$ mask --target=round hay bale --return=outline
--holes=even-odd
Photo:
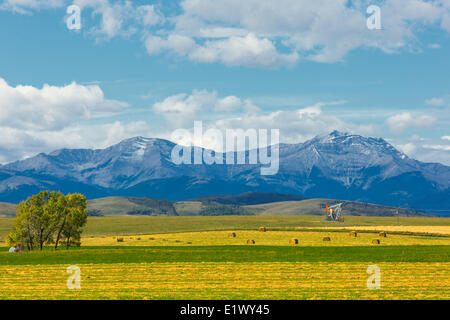
[[[235,232],[231,232],[231,234],[230,232],[228,236],[234,238],[236,237],[236,233]]]
[[[352,237],[357,237],[357,232],[356,231],[352,231],[348,234]]]
[[[264,227],[260,227],[259,230],[261,232],[266,232],[266,228]]]
[[[380,232],[379,235],[381,237],[387,237],[387,236],[386,232]]]
[[[294,244],[295,245],[299,243],[298,239],[294,238],[292,238],[289,240],[289,244]]]
[[[116,240],[118,241],[116,242],[124,242],[124,239],[123,238],[119,238],[119,236]]]
[[[325,237],[324,236],[323,241],[331,241],[331,238],[329,237]]]
[[[248,241],[247,239],[247,244],[255,244],[255,240],[249,239]]]
[[[380,244],[381,243],[379,239],[373,239],[372,242],[372,244]]]
[[[155,240],[155,238],[151,237],[150,236],[149,240]]]

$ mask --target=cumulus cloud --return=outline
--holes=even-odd
[[[172,128],[179,128],[193,123],[193,121],[198,119],[208,111],[227,112],[248,106],[247,104],[240,99],[234,96],[229,96],[222,98],[219,97],[216,91],[199,90],[195,90],[189,95],[184,93],[171,96],[161,101],[154,104],[152,108],[154,112],[163,116]]]
[[[221,62],[230,66],[247,66],[268,68],[283,65],[294,65],[298,59],[298,54],[294,52],[290,54],[282,54],[278,52],[272,41],[266,38],[258,38],[255,34],[251,33],[243,37],[232,37],[222,40],[206,41],[204,45],[196,47],[189,55],[190,60],[208,63]]]
[[[283,65],[294,65],[298,59],[298,55],[296,52],[289,54],[280,54],[272,42],[266,38],[259,38],[253,33],[240,37],[235,36],[221,40],[210,40],[201,45],[196,43],[192,38],[186,36],[174,34],[169,35],[166,39],[152,35],[148,36],[145,42],[148,54],[158,54],[165,50],[169,50],[181,56],[186,56],[192,61],[208,63],[220,62],[230,66],[273,67]]]
[[[403,133],[406,129],[411,128],[423,128],[430,127],[437,122],[435,117],[428,115],[419,115],[415,117],[409,112],[404,112],[390,117],[385,121],[389,127],[390,131],[395,134],[399,134]]]
[[[74,0],[74,4],[91,11],[94,17],[100,16],[100,24],[88,31],[98,38],[109,39],[116,36],[128,37],[136,33],[143,38],[148,53],[154,55],[168,51],[185,58],[202,63],[221,63],[231,66],[241,66],[267,68],[283,66],[291,66],[304,59],[320,62],[330,63],[343,60],[350,51],[360,48],[375,48],[387,53],[394,53],[403,50],[413,50],[421,47],[420,34],[428,27],[439,26],[443,32],[450,32],[450,6],[448,0],[410,0],[380,1],[382,30],[368,30],[366,22],[367,18],[366,9],[374,1],[362,0],[318,0],[314,1],[306,0],[180,0],[175,15],[172,7],[162,3],[151,5],[140,5],[128,0]],[[4,0],[0,8],[25,13],[37,10],[68,5],[68,1],[58,0]],[[166,17],[162,12],[165,6],[171,11]],[[437,48],[440,44],[434,43],[430,47]]]
[[[392,141],[395,147],[412,158],[414,158],[424,162],[428,162],[441,163],[446,165],[450,165],[450,140],[449,143],[430,138],[425,138],[415,135],[408,139],[401,139]]]
[[[229,96],[218,100],[214,109],[216,111],[232,111],[242,107],[242,100],[239,98],[235,96]]]
[[[343,0],[332,1],[284,0],[277,1],[267,0],[185,0],[181,2],[183,13],[174,18],[175,26],[171,32],[198,39],[200,50],[189,56],[201,62],[221,61],[230,65],[251,65],[244,47],[238,44],[248,42],[250,34],[261,41],[272,51],[272,46],[278,55],[282,50],[290,52],[280,59],[263,59],[264,63],[257,63],[261,67],[295,64],[299,57],[321,62],[334,62],[342,60],[349,51],[359,48],[377,48],[388,53],[395,52],[403,48],[409,49],[412,45],[417,45],[417,37],[422,27],[442,21],[442,29],[447,30],[446,18],[449,12],[448,6],[442,1],[407,0],[387,1],[380,4],[383,30],[369,30],[366,26],[366,8],[373,3],[363,0],[349,1]],[[239,58],[231,63],[219,58],[226,55],[227,49],[232,43],[236,45],[234,52]],[[265,50],[256,54],[265,56]],[[201,43],[206,37],[207,45]],[[277,56],[272,52],[271,57]],[[215,35],[216,39],[210,39]],[[241,55],[238,51],[243,51]]]
[[[128,37],[133,34],[143,29],[163,23],[165,19],[163,15],[155,5],[135,5],[132,1],[86,0],[74,0],[73,4],[78,6],[83,10],[92,10],[93,16],[100,16],[100,26],[90,29],[90,33],[94,34],[99,39],[110,39],[116,36]]]
[[[105,99],[103,92],[97,85],[87,86],[80,85],[74,82],[69,85],[59,87],[46,84],[41,88],[19,85],[15,87],[9,85],[4,79],[0,78],[0,125],[6,127],[37,130],[58,130],[67,126],[74,121],[89,119],[94,116],[104,113],[108,114],[120,112],[129,105],[123,102]]]
[[[125,111],[129,104],[119,101],[106,99],[102,90],[98,85],[83,86],[74,82],[68,85],[60,86],[44,85],[40,88],[24,85],[11,86],[4,79],[0,78],[0,131],[2,135],[0,142],[0,163],[4,163],[34,155],[40,152],[48,152],[61,148],[94,148],[105,147],[124,139],[132,136],[152,133],[146,123],[142,121],[127,123],[117,122],[102,124],[93,124],[86,120],[94,118],[109,117]]]
[[[414,156],[416,151],[417,151],[417,147],[415,143],[411,142],[404,144],[398,144],[397,147],[399,149],[404,153],[411,157]]]

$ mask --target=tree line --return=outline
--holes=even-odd
[[[38,194],[34,195],[19,203],[17,207],[17,213],[13,230],[7,235],[7,241],[9,245],[26,249],[30,251],[36,248],[43,249],[44,245],[53,245],[56,250],[60,243],[64,243],[66,248],[73,246],[79,246],[81,242],[82,227],[87,223],[87,202],[85,196],[80,194],[69,194],[65,196],[60,192],[55,192],[43,191]]]

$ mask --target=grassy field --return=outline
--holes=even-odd
[[[212,246],[228,246],[245,245],[248,240],[254,240],[256,245],[260,245],[291,246],[288,241],[293,238],[298,239],[300,246],[328,247],[333,246],[373,246],[372,240],[379,239],[381,246],[404,245],[450,245],[450,237],[432,237],[409,235],[401,235],[391,234],[385,238],[380,238],[377,233],[359,233],[357,237],[351,237],[348,232],[317,232],[273,231],[264,232],[254,231],[235,231],[236,237],[229,237],[229,232],[225,231],[208,231],[202,232],[176,233],[117,237],[115,236],[89,237],[82,239],[82,245],[87,246]],[[332,240],[328,242],[322,240],[324,237],[328,237]],[[117,242],[117,238],[123,240],[123,242]]]
[[[450,267],[448,246],[337,247],[318,247],[240,246],[203,246],[202,247],[93,247],[56,252],[49,250],[18,255],[0,254],[0,298],[5,299],[202,299],[448,299],[450,295]],[[66,267],[76,264],[81,270],[81,290],[67,290],[66,285]],[[382,290],[367,290],[367,267],[374,264],[381,268]]]
[[[445,235],[450,227],[450,219],[438,218],[401,218],[399,227],[396,218],[347,217],[344,223],[330,223],[317,216],[230,216],[222,217],[89,217],[81,248],[55,250],[48,248],[41,252],[8,253],[5,248],[0,251],[0,299],[450,299],[450,237]],[[81,271],[81,290],[70,290],[66,288],[67,266],[77,265]],[[366,271],[369,265],[377,265],[381,272],[381,290],[368,290],[366,284],[368,276]],[[4,236],[12,225],[12,219],[0,219],[0,235]],[[427,236],[412,234],[392,234],[401,227],[401,231],[439,233],[444,236]],[[358,237],[351,237],[345,228],[358,229]],[[260,226],[281,230],[262,232],[256,230]],[[380,228],[388,232],[387,237],[379,237],[377,232]],[[300,240],[298,245],[288,244],[291,237]],[[248,239],[256,240],[254,245],[246,245]],[[380,239],[381,244],[373,244],[372,239]],[[236,237],[228,237],[231,231],[236,232]],[[322,237],[330,237],[331,241],[324,242]],[[339,232],[325,228],[339,228]],[[123,238],[123,242],[117,242],[117,238]]]
[[[321,227],[329,227],[340,228],[354,226],[397,226],[397,218],[393,217],[379,217],[353,216],[345,217],[345,222],[339,223],[324,221],[322,216],[229,216],[207,217],[193,216],[173,217],[157,216],[153,217],[141,216],[111,217],[89,217],[84,236],[109,235],[146,234],[161,233],[187,232],[200,231],[231,230],[254,230],[261,226],[276,228],[285,228],[308,227],[312,228]],[[450,218],[406,217],[401,217],[399,220],[401,226],[450,226]],[[2,218],[0,221],[0,241],[2,241],[13,226],[14,219],[10,218]]]
[[[152,262],[150,263],[79,264],[82,276],[82,290],[68,290],[65,285],[67,276],[66,265],[36,266],[28,266],[25,272],[22,266],[0,266],[0,280],[2,284],[0,299],[169,299],[330,299],[448,299],[450,294],[448,283],[450,263],[378,263],[382,273],[382,290],[370,290],[366,289],[367,263],[337,263],[279,262],[236,263],[232,262],[184,262],[166,263]]]

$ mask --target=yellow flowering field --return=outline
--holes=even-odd
[[[352,237],[346,232],[323,232],[277,231],[268,231],[264,232],[256,231],[239,231],[234,231],[237,237],[229,237],[230,231],[219,231],[197,232],[144,235],[89,237],[82,238],[82,246],[191,246],[230,245],[245,245],[248,240],[255,240],[255,245],[293,246],[289,242],[290,239],[295,238],[299,241],[298,246],[373,246],[372,240],[376,239],[380,239],[380,246],[393,245],[450,245],[450,237],[433,237],[405,235],[388,234],[386,238],[380,236],[376,233],[358,233],[356,237]],[[332,241],[323,241],[323,237],[329,237]],[[118,242],[118,238],[124,241]]]
[[[381,274],[381,290],[367,289],[367,263],[330,263],[278,262],[238,263],[232,262],[178,263],[101,264],[87,264],[79,265],[81,272],[81,290],[69,290],[66,285],[67,275],[66,271],[67,265],[46,265],[0,266],[0,299],[450,299],[450,263],[378,263]]]

